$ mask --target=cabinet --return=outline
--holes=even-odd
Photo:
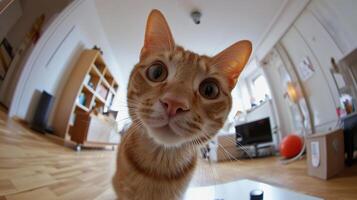
[[[101,144],[110,144],[117,143],[109,139],[111,134],[115,129],[115,120],[103,116],[101,120],[100,117],[90,114],[93,109],[100,110],[100,112],[104,113],[109,111],[111,107],[119,86],[117,82],[105,63],[99,51],[95,50],[84,50],[81,54],[71,73],[60,97],[59,98],[54,117],[54,131],[57,136],[70,140],[83,145],[91,143],[92,146],[96,143]],[[84,126],[83,122],[87,122],[87,126]],[[113,122],[106,123],[111,120]]]
[[[102,147],[110,145],[114,147],[118,144],[120,137],[118,133],[115,128],[116,124],[115,120],[112,119],[105,116],[100,115],[96,115],[83,112],[76,114],[76,119],[74,124],[71,129],[71,141],[76,142],[76,150],[80,150],[82,146],[87,147]]]

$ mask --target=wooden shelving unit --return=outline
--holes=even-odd
[[[105,112],[111,108],[114,99],[117,94],[118,87],[119,87],[118,83],[108,68],[98,50],[84,50],[76,64],[67,83],[59,100],[54,119],[54,129],[57,136],[67,139],[76,140],[76,142],[81,143],[78,138],[88,135],[81,132],[88,131],[88,127],[81,127],[80,123],[77,119],[88,119],[90,122],[90,111],[96,108]],[[89,145],[94,146],[95,141],[85,142]],[[106,142],[101,139],[100,144],[106,144]],[[107,143],[112,144],[109,140]],[[75,133],[75,137],[71,138]],[[93,138],[95,138],[91,132]],[[103,138],[102,136],[97,138]]]

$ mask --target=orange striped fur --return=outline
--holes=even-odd
[[[139,63],[134,67],[130,77],[127,96],[130,115],[133,123],[123,138],[119,149],[117,163],[117,170],[113,179],[114,188],[120,200],[140,200],[151,199],[162,200],[181,199],[189,183],[196,165],[198,148],[206,143],[215,136],[217,132],[223,125],[231,108],[231,92],[239,75],[249,58],[252,49],[250,41],[242,41],[235,44],[213,57],[203,56],[189,51],[175,44],[166,20],[158,10],[153,10],[149,16],[146,29],[144,46],[141,52]],[[167,93],[188,102],[189,110],[169,119],[160,103],[160,99]],[[166,66],[167,76],[163,81],[157,82],[149,81],[147,69],[157,62],[159,62]],[[214,79],[219,91],[218,95],[213,99],[207,99],[200,92],[200,84],[209,78]]]

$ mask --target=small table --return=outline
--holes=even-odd
[[[246,179],[238,181],[210,186],[199,187],[189,188],[185,196],[184,200],[198,200],[196,199],[205,200],[250,200],[250,191],[258,189],[264,192],[263,200],[323,200],[319,198],[299,193],[294,192],[289,190],[277,187],[263,183]]]

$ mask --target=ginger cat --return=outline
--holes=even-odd
[[[128,89],[127,100],[132,124],[122,139],[118,153],[117,170],[113,179],[113,186],[120,200],[175,200],[182,199],[185,191],[190,181],[197,163],[197,150],[211,139],[223,125],[231,108],[231,91],[234,87],[238,77],[249,59],[252,49],[251,42],[245,41],[237,42],[214,57],[202,56],[184,49],[176,45],[167,23],[160,11],[154,9],[150,14],[147,22],[144,45],[142,49],[139,62],[134,68],[131,74]]]

